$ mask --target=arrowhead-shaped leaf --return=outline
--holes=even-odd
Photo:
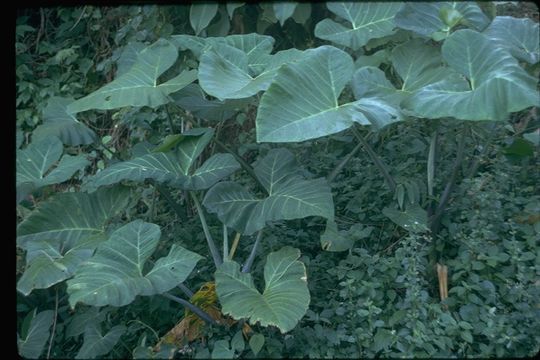
[[[85,186],[87,190],[92,191],[102,186],[118,183],[124,180],[140,182],[150,179],[178,188],[189,190],[202,190],[210,187],[218,181],[236,171],[240,166],[231,154],[215,154],[203,163],[198,169],[191,171],[192,165],[204,149],[213,136],[213,130],[209,128],[196,128],[179,135],[176,151],[170,151],[166,153],[154,152],[126,161],[114,164],[89,179]]]
[[[47,185],[61,183],[71,178],[76,171],[83,170],[90,162],[87,160],[85,155],[72,156],[68,155],[64,155],[54,169],[50,171],[52,166],[59,160],[63,152],[63,146],[60,140],[56,137],[52,136],[35,143],[31,143],[28,147],[23,150],[17,150],[16,168],[17,170],[16,178],[18,202],[31,191]]]
[[[369,66],[363,67],[357,70],[354,75],[352,84],[354,93],[356,98],[369,97],[375,97],[383,99],[388,102],[397,105],[404,99],[408,97],[417,90],[427,85],[437,82],[446,78],[459,76],[458,74],[450,68],[441,66],[442,58],[439,50],[432,46],[428,45],[419,39],[414,39],[395,47],[392,51],[390,58],[393,67],[401,79],[401,86],[395,87],[385,76],[384,72],[377,67]]]
[[[428,231],[428,219],[427,212],[419,206],[417,205],[409,208],[403,211],[391,208],[384,208],[381,212],[385,215],[396,224],[411,232],[416,233],[424,232]]]
[[[26,259],[27,265],[25,271],[17,283],[17,290],[27,297],[33,289],[45,289],[72,276],[80,263],[92,256],[94,250],[102,239],[98,236],[90,239],[93,241],[81,241],[75,246],[71,248],[62,248],[62,243],[59,239],[53,240],[29,242],[26,247],[27,253]]]
[[[332,42],[341,45],[357,50],[364,45],[371,39],[383,37],[392,34],[395,26],[393,20],[395,15],[402,7],[402,3],[376,3],[368,2],[364,3],[344,2],[327,2],[328,9],[341,18],[345,19],[351,24],[347,26],[330,19],[325,19],[318,23],[315,28],[315,36]]]
[[[496,16],[491,23],[483,33],[502,47],[506,48],[516,58],[526,61],[531,64],[537,63],[540,59],[540,34],[539,24],[527,18],[519,19],[508,16]]]
[[[41,354],[46,343],[50,336],[50,332],[49,330],[53,323],[54,311],[50,310],[46,310],[37,314],[31,321],[25,339],[19,338],[17,342],[19,354],[26,358],[38,359]]]
[[[99,327],[95,325],[88,325],[84,334],[84,341],[82,346],[74,359],[91,359],[105,355],[110,352],[127,329],[124,325],[119,325],[112,328],[106,335],[102,336]]]
[[[247,318],[252,325],[259,322],[261,326],[277,326],[283,334],[293,329],[306,312],[310,301],[310,297],[307,282],[305,266],[299,261],[300,250],[289,247],[285,247],[280,250],[269,254],[264,269],[265,288],[262,294],[255,288],[251,274],[240,272],[240,266],[235,262],[224,262],[215,273],[216,289],[222,308],[222,312],[231,316],[235,319]]]
[[[446,24],[444,20],[444,13],[448,13],[452,11],[457,11],[462,17],[461,23],[482,32],[489,23],[489,19],[474,2],[411,2],[404,5],[401,11],[397,13],[394,20],[396,25],[401,28],[412,31],[424,36],[431,37],[434,33],[441,32],[448,32],[453,27],[449,24]]]
[[[33,141],[35,142],[40,139],[44,139],[53,136],[58,137],[64,144],[74,146],[92,144],[97,138],[95,132],[79,121],[74,115],[67,112],[67,106],[74,101],[72,98],[51,97],[46,107],[43,111],[43,124],[38,126],[33,133]]]
[[[136,62],[126,73],[88,96],[77,100],[68,106],[68,112],[76,113],[92,109],[108,110],[128,106],[148,106],[154,108],[169,101],[168,95],[183,88],[195,80],[197,76],[196,71],[184,71],[174,78],[162,84],[158,84],[158,78],[175,63],[178,56],[178,51],[175,45],[167,40],[161,39],[140,52]]]
[[[538,106],[540,99],[536,87],[537,79],[530,76],[521,68],[515,58],[484,35],[474,31],[465,29],[454,32],[444,43],[442,47],[442,54],[443,58],[451,68],[465,77],[453,77],[428,85],[417,91],[410,97],[402,102],[402,106],[413,111],[418,116],[432,118],[452,117],[464,120],[505,120],[509,113],[519,111],[531,106]]]
[[[150,295],[159,294],[169,290],[185,280],[197,263],[203,257],[181,247],[173,245],[168,255],[158,260],[151,271],[144,275],[143,269],[146,262],[157,247],[161,234],[159,226],[141,221],[136,220],[118,229],[112,233],[108,240],[99,245],[94,255],[79,267],[73,279],[67,281],[68,286],[69,302],[73,308],[79,302],[94,306],[123,306],[132,302],[137,295]]]
[[[308,216],[321,216],[333,220],[334,212],[331,190],[325,179],[305,180],[298,173],[299,169],[293,154],[285,149],[273,149],[254,168],[256,176],[265,187],[268,193],[268,197],[261,199],[257,199],[240,185],[233,182],[222,182],[217,184],[208,191],[203,202],[209,211],[215,213],[222,222],[241,233],[249,235],[263,228],[268,221],[296,219]]]
[[[365,125],[372,125],[378,128],[401,119],[398,110],[378,98],[366,98],[342,105],[337,102],[342,91],[353,75],[354,67],[352,58],[342,50],[329,46],[323,46],[318,48],[307,50],[301,61],[287,64],[280,67],[272,83],[261,99],[256,120],[257,142],[296,142],[320,137],[336,133],[348,128],[356,122]]]
[[[217,13],[218,9],[218,3],[211,4],[213,3],[203,4],[192,4],[190,8],[190,23],[197,36],[206,28]]]
[[[275,16],[278,20],[279,21],[281,26],[283,26],[286,20],[292,16],[298,4],[299,3],[293,2],[277,2],[273,4],[273,7],[275,15]]]
[[[75,246],[83,239],[93,236],[104,234],[107,220],[125,208],[129,200],[129,189],[122,187],[115,187],[106,189],[102,189],[93,194],[81,193],[83,192],[57,194],[38,206],[17,228],[17,245],[27,250],[29,242],[46,241],[58,239],[63,242],[63,248],[69,249]]]

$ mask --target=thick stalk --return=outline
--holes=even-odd
[[[233,241],[233,243],[228,257],[229,261],[232,261],[233,258],[239,243],[240,238],[241,234],[237,232]]]
[[[55,334],[57,321],[58,313],[59,298],[58,295],[58,286],[54,289],[56,290],[55,303],[55,308],[53,325],[50,338],[49,340],[49,344],[46,358],[49,359]]]
[[[430,198],[427,209],[428,217],[432,215],[434,209],[433,208],[432,202],[434,186],[435,169],[435,165],[437,153],[438,132],[436,128],[432,134],[430,144],[427,167],[427,174],[428,194]]]
[[[165,109],[167,114],[167,118],[169,123],[170,129],[171,134],[175,134],[175,128],[172,120],[172,116],[171,115],[167,104],[165,104]]]
[[[327,180],[330,184],[334,180],[341,171],[350,160],[359,150],[362,146],[362,144],[357,144],[354,148],[350,153],[348,153],[327,177]]]
[[[192,304],[188,301],[184,299],[180,298],[168,293],[163,293],[161,295],[184,306],[197,315],[202,319],[208,323],[212,325],[217,325],[216,321],[210,317],[210,315],[198,307]]]
[[[211,236],[204,214],[201,206],[199,202],[195,193],[190,191],[190,194],[196,207],[201,223],[203,227],[203,231],[205,235],[215,266],[218,267],[222,262],[220,255],[214,242]]]
[[[441,218],[449,199],[452,190],[456,182],[459,170],[462,165],[464,157],[465,141],[465,133],[462,133],[458,141],[458,146],[456,158],[452,171],[451,175],[446,185],[443,193],[440,199],[439,205],[438,205],[432,218],[430,227],[433,234],[437,234],[439,227]]]
[[[195,294],[187,287],[187,286],[182,283],[181,283],[177,286],[183,293],[190,298]]]
[[[254,244],[250,254],[247,260],[242,268],[242,273],[247,273],[249,272],[254,260],[258,246],[262,237],[262,230],[260,230],[257,235],[256,240]]]
[[[485,156],[489,150],[489,148],[491,144],[495,137],[495,135],[497,131],[497,127],[493,125],[493,128],[489,134],[484,144],[480,154],[476,157],[475,158],[467,172],[466,176],[467,178],[471,178],[475,176],[481,161]]]
[[[352,131],[357,138],[364,147],[368,154],[371,159],[379,169],[385,179],[388,186],[393,193],[396,189],[396,183],[392,176],[389,173],[386,166],[380,158],[375,152],[363,136],[359,132],[355,127],[352,127]]]
[[[253,168],[240,156],[234,151],[217,139],[214,140],[216,144],[220,149],[229,153],[236,159],[247,173],[255,180],[257,184],[262,190],[266,192],[266,190],[264,186],[258,178],[255,173]]]
[[[223,226],[223,259],[227,259],[228,257],[229,250],[228,235],[228,230],[226,225],[224,223]]]

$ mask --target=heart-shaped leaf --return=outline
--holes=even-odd
[[[140,182],[150,179],[178,188],[189,190],[200,190],[209,188],[218,181],[236,171],[240,166],[231,154],[215,154],[203,163],[198,169],[191,171],[192,165],[204,149],[213,136],[213,130],[209,128],[196,128],[183,133],[178,141],[177,149],[166,153],[155,152],[138,157],[131,160],[117,163],[105,169],[89,179],[84,185],[86,190],[92,191],[102,186],[118,183],[124,180]]]
[[[71,98],[52,97],[48,101],[47,105],[43,111],[43,124],[38,126],[33,132],[33,141],[36,142],[41,139],[48,138],[52,136],[58,137],[64,144],[74,146],[92,144],[97,138],[95,132],[79,121],[74,115],[67,112],[67,106],[75,100]]]
[[[349,128],[356,122],[365,125],[372,125],[379,128],[401,119],[400,114],[396,108],[377,98],[366,98],[341,105],[337,102],[342,91],[353,75],[354,67],[352,57],[345,52],[330,46],[323,46],[318,48],[307,50],[301,61],[287,64],[280,67],[272,83],[261,99],[256,120],[257,142],[297,142],[333,134]]]
[[[516,58],[526,61],[531,64],[537,63],[540,59],[540,34],[539,24],[527,18],[519,19],[508,16],[496,16],[483,33],[495,42],[500,46],[506,48]]]
[[[156,248],[161,235],[160,226],[136,220],[118,229],[112,233],[108,240],[99,245],[94,255],[87,261],[80,265],[73,278],[67,281],[70,306],[74,307],[79,302],[94,306],[123,306],[132,302],[137,295],[152,295],[166,292],[186,279],[197,263],[203,257],[176,245],[172,246],[168,255],[158,260],[151,271],[144,275],[144,265]]]
[[[49,330],[53,323],[54,311],[50,310],[46,310],[35,315],[31,320],[30,325],[24,338],[19,338],[18,335],[17,343],[19,354],[26,358],[38,359],[43,351],[45,345],[50,336],[50,332]]]
[[[231,182],[222,182],[217,184],[208,191],[203,202],[209,211],[215,213],[222,222],[241,233],[249,235],[263,228],[268,221],[295,219],[310,216],[321,216],[333,220],[334,212],[331,190],[325,179],[305,180],[298,173],[299,169],[293,154],[285,149],[272,149],[254,168],[255,174],[268,192],[268,198],[258,199],[237,183]]]
[[[58,239],[63,242],[62,247],[69,250],[85,238],[104,234],[107,220],[124,209],[129,201],[130,192],[128,188],[118,186],[106,189],[102,189],[92,194],[79,192],[75,193],[61,193],[52,197],[38,206],[17,228],[17,245],[24,249],[28,248],[30,242],[46,241]]]
[[[190,8],[190,23],[197,36],[208,26],[212,19],[216,16],[218,9],[218,3],[213,3],[215,4],[210,3],[206,4],[205,3],[201,4],[192,4]]]
[[[466,29],[454,32],[444,43],[442,47],[442,57],[452,69],[465,77],[450,77],[424,87],[417,91],[402,102],[402,106],[413,111],[419,117],[433,118],[452,117],[463,120],[503,120],[507,118],[509,113],[519,111],[531,106],[537,106],[540,100],[536,86],[537,80],[526,73],[519,65],[515,58],[484,35],[474,31]]]
[[[277,2],[273,4],[273,6],[274,12],[276,17],[280,23],[281,26],[283,26],[286,20],[292,16],[298,4],[299,3],[293,2]]]
[[[452,27],[444,22],[445,14],[458,13],[462,16],[461,23],[480,31],[484,30],[489,23],[489,19],[474,2],[411,2],[404,4],[403,8],[396,14],[394,20],[396,25],[401,28],[406,29],[427,37],[432,37],[434,33],[443,32],[449,32]]]
[[[196,79],[197,71],[184,71],[174,78],[162,84],[158,84],[158,78],[175,63],[178,56],[178,50],[172,42],[164,39],[160,39],[140,52],[136,62],[126,73],[93,93],[70,104],[67,109],[69,113],[76,113],[92,109],[108,110],[128,106],[148,106],[154,108],[170,101],[168,95],[183,88]]]
[[[280,250],[269,254],[264,269],[265,288],[262,294],[255,288],[251,274],[240,272],[240,265],[235,262],[224,262],[215,273],[216,289],[222,308],[222,312],[231,316],[235,319],[247,318],[252,325],[259,322],[261,326],[277,326],[283,334],[294,328],[307,311],[310,300],[305,267],[298,259],[300,255],[300,250],[289,247],[285,247]]]
[[[84,341],[82,346],[75,357],[75,359],[91,359],[105,355],[110,352],[127,329],[125,326],[121,325],[114,326],[108,333],[103,336],[98,326],[90,325],[86,329],[84,335]]]
[[[392,34],[395,26],[393,20],[395,15],[402,7],[402,3],[376,3],[368,2],[364,3],[344,2],[327,2],[328,9],[341,18],[345,19],[351,25],[347,26],[330,19],[325,19],[318,23],[315,28],[315,36],[332,42],[341,45],[357,50],[364,45],[371,39],[383,37]]]
[[[75,172],[83,169],[90,164],[85,155],[72,156],[68,155],[64,155],[54,169],[50,171],[52,166],[59,160],[63,152],[63,147],[62,142],[56,137],[52,136],[35,143],[31,143],[28,147],[23,150],[17,150],[16,168],[17,172],[16,177],[18,202],[30,191],[47,185],[61,183],[71,178]]]
[[[408,208],[404,211],[400,211],[396,209],[390,208],[384,208],[382,211],[384,215],[385,215],[396,224],[413,233],[418,233],[428,231],[428,227],[427,223],[428,221],[427,212],[423,209],[417,205]]]

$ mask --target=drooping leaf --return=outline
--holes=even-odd
[[[16,168],[17,170],[16,178],[18,202],[30,192],[44,186],[63,182],[69,179],[78,171],[83,169],[90,164],[85,155],[72,156],[68,155],[64,155],[54,169],[51,172],[51,167],[58,162],[63,151],[63,145],[57,137],[52,136],[44,139],[36,143],[32,143],[23,150],[17,150]]]
[[[197,36],[206,28],[217,13],[218,9],[218,3],[204,3],[202,4],[192,4],[190,8],[190,23]]]
[[[255,288],[251,274],[240,272],[240,265],[232,261],[223,263],[215,273],[217,293],[221,304],[223,313],[228,314],[235,319],[247,318],[252,325],[259,322],[261,326],[277,326],[283,334],[291,330],[306,313],[310,300],[305,267],[298,259],[300,255],[300,250],[289,247],[285,247],[269,254],[264,269],[265,288],[262,294]]]
[[[78,308],[76,313],[71,316],[71,320],[68,325],[65,332],[66,337],[76,337],[80,335],[84,334],[85,330],[88,326],[93,326],[98,327],[105,319],[107,314],[111,308],[106,308],[88,307],[84,309]]]
[[[537,63],[540,59],[540,34],[539,24],[527,18],[519,19],[508,16],[496,16],[483,33],[495,42],[500,46],[506,48],[515,57],[521,60],[526,61],[531,64]]]
[[[364,3],[346,2],[328,2],[327,6],[330,11],[349,22],[351,26],[346,26],[331,19],[325,19],[318,23],[315,28],[315,36],[322,39],[357,50],[371,39],[378,38],[392,34],[395,26],[393,20],[395,15],[402,7],[402,3],[376,3],[368,2]]]
[[[226,4],[227,12],[229,16],[230,19],[232,20],[235,9],[236,9],[244,5],[244,2],[227,2]]]
[[[83,241],[71,248],[61,248],[62,243],[59,239],[42,241],[29,242],[26,247],[27,253],[27,266],[23,274],[17,284],[17,290],[27,297],[33,289],[44,289],[71,277],[79,265],[91,256],[100,239],[95,237],[92,241]]]
[[[222,182],[217,184],[208,191],[204,199],[203,203],[210,212],[216,213],[219,219],[228,226],[244,234],[249,235],[263,228],[267,222],[271,221],[303,218],[307,216],[321,216],[333,220],[334,213],[332,197],[330,188],[325,179],[305,180],[298,174],[298,167],[294,155],[285,149],[272,149],[254,168],[255,173],[268,192],[268,198],[258,199],[239,184],[232,182]]]
[[[190,84],[185,88],[177,92],[171,96],[174,101],[177,105],[190,112],[196,117],[215,122],[221,122],[229,119],[234,116],[237,112],[246,107],[252,100],[248,98],[241,99],[213,100],[208,100],[199,85],[195,84]]]
[[[98,326],[89,325],[86,329],[84,335],[84,343],[75,357],[77,359],[91,359],[108,354],[113,348],[127,329],[124,325],[118,325],[113,327],[108,333],[103,336]]]
[[[298,4],[299,3],[293,2],[274,2],[273,5],[274,12],[276,17],[280,23],[281,26],[283,26],[286,20],[292,16]]]
[[[489,20],[479,7],[473,2],[411,2],[404,4],[403,8],[397,13],[394,20],[396,25],[401,28],[406,29],[427,37],[432,37],[433,34],[439,32],[449,32],[452,27],[444,22],[444,14],[452,10],[458,12],[462,17],[459,23],[475,29],[481,32],[489,24]]]
[[[287,64],[280,67],[272,83],[261,99],[256,120],[257,142],[297,142],[333,134],[349,128],[355,122],[365,125],[372,125],[378,128],[401,119],[398,110],[378,98],[365,98],[349,103],[341,105],[337,101],[342,91],[353,75],[354,68],[352,58],[342,50],[329,46],[323,46],[318,48],[307,50],[301,61]]]
[[[413,111],[417,116],[431,118],[452,117],[464,120],[503,120],[507,118],[509,113],[519,111],[531,106],[537,106],[540,102],[539,94],[536,88],[537,80],[526,73],[519,65],[516,59],[511,56],[507,51],[499,47],[483,34],[467,29],[455,31],[444,43],[442,47],[442,57],[452,69],[465,77],[450,77],[424,87],[417,91],[402,102],[402,106]]]
[[[419,206],[416,205],[408,208],[404,211],[399,211],[399,210],[387,207],[382,210],[383,214],[385,215],[396,224],[411,232],[417,233],[422,232],[428,231],[427,218],[427,212]]]
[[[385,76],[384,71],[372,66],[367,66],[359,69],[354,73],[352,85],[354,93],[356,98],[369,97],[376,97],[397,105],[404,99],[408,97],[424,86],[452,77],[457,77],[458,73],[447,67],[441,66],[442,60],[440,52],[435,47],[425,44],[421,39],[412,39],[394,48],[390,56],[391,63],[396,72],[400,76],[401,82],[401,86],[395,87]]]
[[[159,226],[139,220],[135,220],[118,229],[112,233],[108,240],[99,245],[94,255],[87,261],[80,265],[73,278],[67,281],[70,306],[74,307],[79,302],[94,306],[123,306],[131,303],[138,294],[147,296],[162,293],[169,290],[186,279],[197,263],[203,257],[199,255],[173,244],[168,255],[158,260],[152,269],[144,276],[143,271],[145,263],[157,247],[161,233]]]
[[[259,91],[266,90],[272,81],[278,68],[285,63],[301,60],[304,52],[294,49],[282,51],[272,56],[269,55],[252,59],[249,58],[249,54],[235,47],[221,43],[216,43],[202,53],[200,60],[199,75],[199,83],[206,93],[221,99],[239,99],[248,97],[254,95]]]
[[[74,193],[59,193],[41,204],[17,228],[17,245],[26,249],[29,242],[46,241],[57,239],[63,241],[63,248],[73,248],[80,240],[93,236],[104,234],[107,220],[125,208],[128,202],[130,192],[128,188],[122,187],[115,187],[106,189],[102,189],[92,194],[88,194],[80,192]]]
[[[196,79],[197,71],[184,71],[174,78],[158,85],[158,77],[173,65],[178,56],[178,51],[175,45],[168,40],[160,39],[140,52],[136,62],[126,73],[93,93],[70,104],[67,109],[70,114],[92,109],[108,110],[128,106],[148,106],[154,108],[169,101],[168,95],[183,88]]]
[[[50,310],[46,310],[39,313],[33,317],[25,337],[23,338],[18,337],[17,341],[18,351],[20,355],[26,358],[38,358],[43,351],[45,345],[50,336],[50,332],[49,330],[53,323],[54,311]]]
[[[336,252],[345,251],[351,248],[354,244],[354,240],[338,231],[337,224],[333,221],[327,221],[325,232],[321,236],[320,241],[322,249],[328,251],[332,252]]]
[[[53,97],[48,100],[47,105],[43,111],[43,124],[38,126],[33,132],[33,141],[35,142],[41,139],[45,139],[54,136],[59,138],[64,144],[74,146],[91,144],[96,140],[97,136],[95,132],[79,121],[74,115],[67,112],[67,106],[74,101],[72,98]]]
[[[307,21],[311,16],[311,11],[312,11],[310,3],[298,3],[292,16],[293,20],[298,23],[301,24],[305,24]]]
[[[213,136],[213,130],[209,128],[196,128],[183,133],[177,141],[177,149],[166,153],[160,152],[153,152],[131,160],[117,163],[105,169],[89,179],[85,184],[85,189],[91,191],[102,186],[118,183],[124,180],[140,182],[150,179],[174,187],[189,190],[202,190],[210,187],[218,181],[236,171],[240,166],[231,154],[215,154],[205,161],[202,166],[195,170],[191,171],[194,162],[204,149]]]

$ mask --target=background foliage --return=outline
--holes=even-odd
[[[259,71],[260,82],[242,84],[235,92],[225,93],[212,72],[221,56],[237,56],[230,46],[221,45],[223,52],[196,54],[197,48],[181,51],[179,59],[163,70],[160,80],[173,81],[177,72],[189,71],[201,61],[199,84],[192,84],[171,95],[173,102],[152,108],[131,103],[108,107],[106,94],[98,102],[105,105],[99,110],[69,113],[74,100],[83,98],[130,71],[138,52],[162,38],[178,35],[209,37],[255,33],[274,37],[274,52],[292,49],[303,50],[329,44],[335,30],[350,26],[338,8],[321,3],[266,3],[258,4],[228,3],[193,6],[50,7],[18,10],[16,32],[16,88],[17,212],[18,231],[17,264],[17,329],[19,353],[25,357],[67,358],[278,357],[521,357],[534,355],[540,349],[540,201],[538,168],[540,119],[535,107],[510,114],[509,120],[472,123],[422,119],[394,123],[376,132],[357,130],[385,164],[396,184],[392,191],[367,151],[359,151],[358,139],[349,131],[331,131],[335,135],[286,144],[287,150],[276,150],[284,144],[257,143],[256,117],[266,79],[274,75],[272,64],[258,70],[255,60],[246,56],[243,72]],[[212,211],[211,197],[206,198],[208,230],[200,227],[196,199],[190,198],[186,189],[207,189],[210,185],[182,179],[167,195],[151,180],[129,188],[122,187],[85,194],[78,190],[99,185],[99,176],[90,181],[90,176],[133,157],[148,156],[153,146],[172,147],[178,139],[164,137],[172,132],[210,126],[213,140],[183,167],[173,169],[177,178],[192,178],[211,156],[227,147],[261,174],[271,155],[291,156],[288,171],[295,171],[293,180],[317,183],[319,196],[332,192],[334,207],[301,219],[292,216],[267,225],[250,274],[242,278],[232,262],[219,270],[219,274],[233,273],[265,297],[266,273],[280,253],[297,254],[284,246],[299,248],[301,258],[290,260],[297,272],[307,271],[309,296],[299,287],[297,297],[311,299],[305,317],[285,330],[234,320],[221,312],[235,313],[234,306],[217,301],[227,290],[214,285],[212,256],[203,256],[181,275],[195,292],[191,301],[227,326],[210,326],[179,304],[156,294],[168,284],[155,280],[151,289],[143,284],[154,266],[186,256],[186,252],[208,255],[205,230],[218,240],[222,235],[223,210]],[[141,236],[146,258],[139,259],[128,288],[137,288],[132,303],[116,297],[116,289],[93,300],[103,307],[69,303],[81,284],[91,283],[94,266],[124,268],[106,256],[115,243],[105,241],[110,233],[129,242],[135,238],[122,235],[140,226],[150,232]],[[386,35],[381,27],[381,38],[369,40],[339,38],[337,46],[351,56],[351,70],[372,66],[397,85],[403,80],[389,65],[389,49],[402,41],[403,32]],[[465,148],[463,158],[475,168],[462,167],[437,232],[426,232],[425,208],[432,208],[439,199],[429,188],[443,190],[452,173],[458,148]],[[531,3],[479,3],[486,19],[506,15],[538,21],[538,9]],[[254,179],[235,172],[221,187],[234,186],[263,201],[265,176]],[[288,107],[275,88],[268,88],[269,95],[259,109],[269,117]],[[438,131],[437,176],[428,184],[429,152],[434,130]],[[441,302],[437,266],[443,262],[448,268],[448,297]],[[243,236],[234,258],[247,259],[257,236]],[[346,89],[338,96],[341,103],[355,102],[361,89]],[[538,79],[538,63],[523,57],[520,66]],[[252,234],[265,225],[237,219],[238,226]],[[57,218],[57,228],[24,225],[29,218],[43,225]],[[92,257],[93,264],[73,278],[76,267]],[[403,28],[414,29],[414,19],[408,19]],[[236,170],[235,160],[219,158]],[[342,159],[352,153],[348,163],[341,168]],[[131,173],[121,179],[140,181]],[[292,50],[282,58],[301,56]],[[318,178],[330,178],[328,188]],[[166,90],[155,97],[166,99]],[[26,163],[40,164],[39,171]],[[87,233],[73,231],[84,226]],[[246,318],[259,314],[240,314]]]

